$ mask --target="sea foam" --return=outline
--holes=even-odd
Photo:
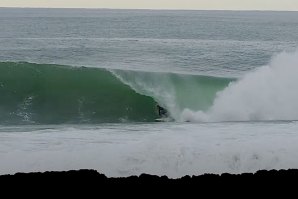
[[[272,120],[298,120],[298,91],[297,87],[298,83],[298,50],[295,52],[283,52],[273,57],[268,65],[266,65],[249,72],[237,81],[231,83],[223,90],[217,93],[212,106],[206,111],[195,111],[188,109],[184,109],[181,114],[181,120],[186,121],[249,121]]]

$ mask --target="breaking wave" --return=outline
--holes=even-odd
[[[0,62],[0,124],[20,124],[27,123],[48,124],[71,123],[93,123],[116,122],[153,122],[158,116],[156,109],[156,102],[165,107],[169,112],[171,117],[179,122],[181,114],[185,109],[191,109],[192,111],[207,110],[211,106],[217,92],[226,87],[233,79],[193,75],[185,75],[181,74],[148,72],[136,71],[114,70],[95,68],[79,67],[45,64],[38,64],[23,62]]]
[[[298,67],[298,51],[289,53],[285,52],[279,54],[272,58],[271,62],[267,65],[259,68],[246,74],[246,75],[234,82],[231,82],[227,88],[217,93],[216,97],[211,107],[205,111],[202,110],[196,111],[189,109],[184,109],[181,118],[185,121],[202,121],[206,122],[221,121],[259,121],[282,120],[298,120]]]

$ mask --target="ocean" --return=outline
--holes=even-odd
[[[144,173],[177,178],[188,175],[255,172],[261,170],[298,168],[298,49],[298,12],[248,11],[195,11],[159,10],[68,9],[0,8],[0,175],[20,172],[55,171],[79,169],[94,169],[110,177],[125,177]],[[160,122],[157,108],[157,104],[167,111],[167,118]]]

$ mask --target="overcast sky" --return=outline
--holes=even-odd
[[[0,7],[57,7],[90,8],[126,8],[165,9],[194,9],[202,10],[206,9],[211,10],[254,10],[294,10],[298,11],[298,0],[0,0]]]

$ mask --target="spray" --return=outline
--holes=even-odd
[[[194,111],[187,109],[183,110],[181,117],[184,121],[203,121],[207,122],[220,121],[256,121],[279,120],[298,120],[298,81],[298,51],[290,53],[283,52],[272,58],[271,62],[269,64],[250,72],[235,82],[231,82],[228,87],[222,91],[218,92],[212,106],[206,111]]]

